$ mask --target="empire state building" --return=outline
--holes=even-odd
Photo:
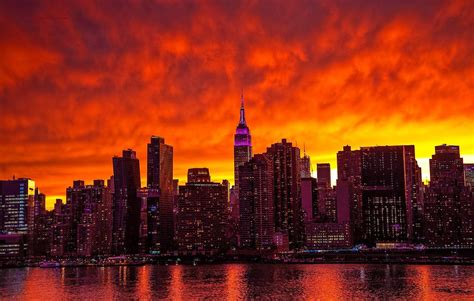
[[[234,138],[234,174],[235,188],[238,194],[239,188],[238,184],[239,182],[239,167],[250,160],[252,156],[252,148],[250,131],[246,123],[245,116],[244,103],[243,92],[241,98],[240,119],[236,129],[236,132]]]

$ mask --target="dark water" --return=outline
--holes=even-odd
[[[474,300],[474,266],[355,265],[276,265],[254,264],[230,264],[226,265],[174,266],[107,267],[103,268],[90,267],[49,269],[33,268],[0,270],[0,299],[56,300],[79,299],[97,300],[102,299],[138,300],[161,299],[184,300],[202,299],[213,300],[238,300],[242,299],[279,300],[298,299],[303,300],[396,299],[425,300]]]

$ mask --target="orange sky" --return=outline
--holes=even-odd
[[[247,120],[251,130],[255,153],[264,151],[266,147],[284,137],[305,148],[314,162],[330,162],[335,169],[336,152],[348,143],[354,147],[391,144],[414,144],[426,178],[427,159],[434,151],[434,146],[444,143],[460,145],[465,161],[474,163],[474,1],[402,1],[270,1],[210,1],[201,6],[190,1],[80,1],[63,6],[54,1],[6,1],[0,2],[0,178],[31,177],[50,199],[63,194],[74,179],[108,178],[112,173],[112,155],[120,155],[123,148],[134,148],[140,160],[142,177],[146,174],[146,145],[151,135],[163,136],[174,148],[174,176],[184,181],[187,168],[208,166],[215,181],[233,177],[233,136],[238,119],[240,91],[243,86],[245,92]]]

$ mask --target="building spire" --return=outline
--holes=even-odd
[[[240,119],[239,124],[246,124],[245,118],[244,101],[243,90],[242,88],[241,95],[241,102],[240,115]]]

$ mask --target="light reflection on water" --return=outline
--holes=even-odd
[[[240,300],[244,299],[283,300],[291,299],[314,300],[381,299],[441,300],[446,299],[474,299],[474,266],[384,265],[281,265],[259,264],[225,264],[227,265],[175,266],[127,266],[102,268],[96,267],[48,269],[32,268],[0,270],[0,299],[56,300],[61,299],[137,299],[142,300],[161,299],[184,300],[202,299],[211,300]]]

